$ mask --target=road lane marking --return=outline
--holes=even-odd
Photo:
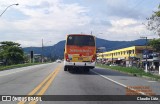
[[[147,81],[150,82],[158,82],[156,81]]]
[[[27,69],[21,69],[23,70],[19,70],[5,74],[5,73],[1,75],[0,74],[0,78],[2,76],[4,76],[16,73],[23,71],[29,70]],[[10,70],[4,70],[5,72]],[[12,70],[16,70],[14,69],[9,69]]]
[[[22,72],[23,71],[31,70],[31,68],[35,68],[43,65],[46,65],[47,64],[33,65],[33,66],[25,66],[25,67],[19,67],[19,68],[15,68],[15,69],[3,70],[3,71],[0,71],[0,73],[1,74],[0,77],[2,77],[2,76],[6,76],[11,74],[14,74],[19,72]],[[26,68],[26,69],[21,69],[21,68]],[[30,67],[32,67],[30,68]],[[13,70],[14,70],[14,71]],[[12,72],[13,71],[13,72]]]
[[[31,91],[28,95],[33,95],[34,94],[46,83],[56,71],[55,69],[49,76],[46,76],[48,77],[44,79],[35,89]]]
[[[135,89],[128,87],[125,85],[114,80],[101,74],[97,72],[92,70],[92,72],[98,75],[99,75],[104,78],[112,82],[121,86],[129,89],[133,91],[142,95],[148,95],[146,93],[139,91],[138,91]]]
[[[43,85],[47,83],[47,81],[49,81],[59,68],[61,65],[60,65],[50,74],[37,86],[36,85],[36,89],[35,87],[29,94],[26,95],[29,96],[34,95]],[[26,101],[22,101],[17,104],[24,104],[25,102]]]
[[[38,91],[40,92],[36,95],[40,95],[40,96],[44,94],[51,84],[52,82],[55,78],[61,68],[61,66],[59,67],[58,68],[55,73],[52,77],[53,78],[49,78],[51,79],[44,85],[46,86],[42,86],[44,87],[40,90],[42,91]],[[28,104],[36,104],[38,102],[36,101],[32,101]]]

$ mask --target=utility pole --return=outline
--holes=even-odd
[[[112,65],[113,63],[113,53],[111,53],[112,55]]]
[[[146,70],[144,71],[148,72],[148,67],[147,63],[148,65],[147,56],[148,53],[147,48],[147,37],[145,37],[146,39],[146,45],[145,43],[146,47],[145,49],[146,51]]]
[[[53,50],[52,52],[52,47],[50,47],[50,62],[52,62],[52,54]]]
[[[42,53],[41,58],[42,64],[44,60],[42,59],[44,58],[43,53],[44,49],[43,44],[43,38],[42,41]]]
[[[146,39],[145,50],[146,57],[145,66],[145,72],[148,72],[148,67],[147,63],[148,65],[147,57],[148,53],[147,48],[147,37],[142,37],[140,38]]]
[[[158,54],[159,62],[159,76],[160,74],[160,53]]]
[[[129,62],[129,68],[131,66],[130,63],[131,65],[130,58],[131,50],[129,50],[129,58],[128,56]]]

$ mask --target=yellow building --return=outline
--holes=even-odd
[[[111,63],[115,62],[119,64],[123,61],[123,62],[128,60],[129,61],[134,61],[136,59],[142,60],[142,54],[145,49],[146,49],[146,46],[133,46],[125,48],[109,51],[97,54],[97,58],[100,59],[104,59],[108,62],[112,62]],[[147,50],[154,50],[149,46],[147,46]]]

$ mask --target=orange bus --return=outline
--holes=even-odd
[[[65,46],[64,55],[64,71],[66,71],[72,69],[82,69],[87,72],[89,72],[89,70],[94,68],[95,67],[96,55],[96,47],[95,36],[91,35],[79,34],[71,34],[67,35]]]

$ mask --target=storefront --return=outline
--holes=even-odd
[[[159,65],[159,61],[160,61],[160,54],[155,52],[149,53],[148,55],[145,54],[143,55],[143,60],[142,60],[143,68],[147,62],[148,70],[150,70],[150,71],[158,71],[159,70],[159,67],[160,65]],[[147,56],[147,57],[146,57]],[[147,58],[147,59],[146,59]]]

